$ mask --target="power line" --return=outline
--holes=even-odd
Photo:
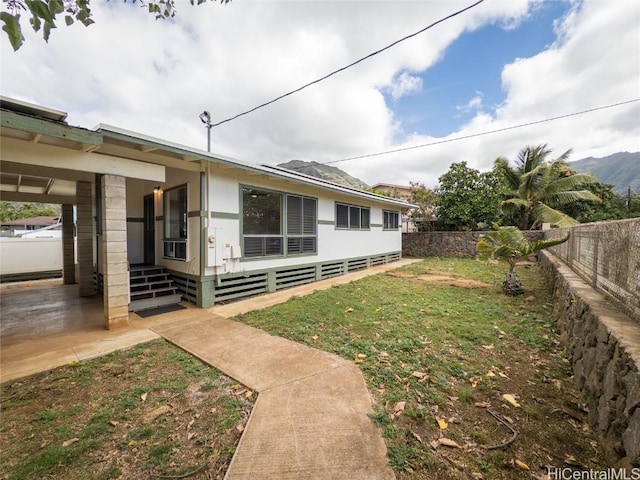
[[[493,130],[452,138],[413,146],[400,148],[386,151],[362,155],[336,160],[325,162],[317,162],[325,165],[378,156],[421,148],[482,136],[501,132],[538,124],[544,123],[601,110],[607,109],[640,101],[640,97],[635,99],[593,108],[586,110],[544,119],[511,126]],[[295,171],[295,168],[290,169]]]
[[[475,7],[485,0],[479,0],[474,3],[443,18],[431,24],[412,34],[406,36],[349,64],[313,81],[309,82],[294,90],[290,91],[271,100],[234,116],[213,124],[210,126],[215,127],[231,121],[274,103],[286,97],[294,94],[306,88],[329,78],[330,77],[348,69],[378,54],[383,52],[404,41],[420,34],[443,22],[461,14]]]

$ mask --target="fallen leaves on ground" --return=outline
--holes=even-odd
[[[450,448],[454,448],[461,449],[462,447],[456,442],[455,441],[445,437],[438,439],[439,446],[440,445],[445,446]]]
[[[62,447],[67,447],[80,440],[79,438],[75,437],[68,440],[67,440],[62,443]]]
[[[169,413],[172,409],[167,405],[163,405],[147,413],[143,417],[143,423],[151,423],[161,416]]]
[[[516,400],[516,396],[513,394],[503,394],[502,397],[505,400],[510,404],[515,407],[521,407],[520,403]]]
[[[443,419],[439,417],[436,417],[436,421],[441,431],[448,428],[448,423]]]

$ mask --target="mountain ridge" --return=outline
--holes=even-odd
[[[625,194],[630,186],[632,192],[640,193],[640,152],[620,152],[604,157],[589,157],[574,161],[567,162],[570,167],[580,173],[590,173],[598,177],[598,181],[601,183],[614,185],[613,190],[620,194]]]
[[[297,173],[303,174],[331,182],[344,186],[361,190],[365,190],[370,188],[366,183],[359,179],[350,175],[339,168],[323,164],[313,161],[308,162],[301,160],[290,160],[290,161],[278,164],[277,167],[287,169]]]
[[[614,185],[613,190],[619,194],[626,194],[629,186],[634,193],[640,193],[640,152],[620,152],[604,157],[590,157],[568,162],[569,166],[579,173],[590,173],[596,176],[600,183]],[[286,169],[348,187],[363,190],[371,189],[369,185],[357,178],[336,167],[312,161],[290,160],[290,161],[278,164],[277,167]]]

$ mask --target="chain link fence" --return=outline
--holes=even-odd
[[[545,238],[551,239],[560,238],[570,233],[569,241],[549,249],[576,273],[591,285],[618,303],[620,307],[634,319],[640,322],[640,218],[626,220],[583,224],[565,228],[549,230],[545,232]]]

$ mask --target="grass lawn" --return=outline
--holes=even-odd
[[[543,478],[549,467],[602,469],[605,465],[601,450],[586,425],[583,405],[570,377],[570,370],[555,332],[549,294],[535,265],[519,269],[527,294],[516,299],[502,295],[500,285],[508,267],[470,260],[433,259],[291,300],[286,303],[240,316],[235,319],[353,361],[361,368],[375,404],[372,418],[380,427],[388,448],[389,462],[399,479],[524,479]],[[2,386],[0,434],[0,479],[212,479],[223,478],[256,397],[255,393],[160,339],[90,361],[57,369]]]
[[[203,479],[221,479],[226,471],[257,395],[163,340],[156,340],[125,351],[119,351],[97,359],[55,369],[50,372],[20,380],[2,387],[0,437],[0,480],[38,479],[84,480],[176,478]]]
[[[389,462],[399,478],[460,479],[514,479],[546,474],[548,468],[605,468],[602,452],[586,425],[583,405],[570,377],[570,369],[555,331],[550,295],[536,266],[518,268],[527,293],[517,298],[504,296],[499,288],[507,270],[506,264],[491,265],[473,260],[429,258],[423,262],[302,297],[295,297],[286,303],[234,318],[272,333],[358,362],[375,403],[374,421],[380,426],[388,448]],[[518,436],[511,442],[514,430]]]

